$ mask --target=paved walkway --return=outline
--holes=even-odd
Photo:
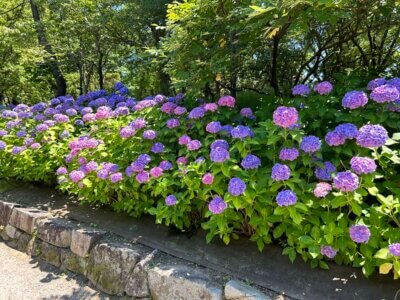
[[[0,242],[0,300],[38,300],[63,299],[67,300],[98,299],[110,299],[99,292],[92,289],[85,284],[80,277],[75,276],[71,273],[62,273],[59,269],[47,264],[33,260],[24,253],[15,250]]]

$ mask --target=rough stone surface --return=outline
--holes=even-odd
[[[65,248],[70,247],[71,243],[72,233],[73,229],[76,227],[71,221],[63,219],[56,219],[42,219],[37,221],[37,234],[40,239],[55,246]]]
[[[0,226],[4,226],[4,227],[8,224],[10,215],[11,215],[12,209],[15,207],[19,207],[19,205],[18,204],[0,201]]]
[[[52,216],[48,213],[34,208],[14,208],[12,211],[9,221],[9,224],[13,225],[13,226],[22,230],[30,234],[32,234],[36,228],[36,224],[37,220],[49,217]]]
[[[236,280],[230,280],[225,286],[225,299],[230,300],[272,300],[272,299],[264,294],[260,291],[241,282]]]
[[[88,263],[88,258],[83,258],[73,253],[69,250],[64,248],[61,252],[61,263],[62,267],[66,269],[75,273],[81,274],[85,276],[86,276],[86,270]]]
[[[138,262],[146,253],[145,247],[136,244],[134,248],[130,245],[120,243],[108,242],[104,242],[94,247],[90,254],[87,272],[88,279],[99,289],[104,292],[114,295],[123,295],[126,286],[128,278],[133,271],[135,266]]]
[[[4,238],[5,240],[16,239],[21,235],[21,231],[17,229],[17,228],[13,226],[8,224],[5,228],[4,231]]]
[[[82,257],[88,256],[90,251],[95,243],[101,239],[106,233],[106,231],[99,230],[91,228],[83,228],[79,229],[72,230],[71,251],[74,253]]]
[[[61,267],[61,250],[63,249],[44,242],[42,242],[40,252],[40,258],[57,267]]]
[[[184,265],[167,265],[165,266],[158,266],[148,271],[149,286],[151,295],[154,300],[172,299],[176,300],[181,299],[183,300],[188,299],[197,300],[195,299],[207,300],[222,299],[222,288],[214,285],[212,279],[207,275],[200,271]]]
[[[153,260],[158,250],[155,250],[142,259],[135,267],[133,272],[129,278],[126,286],[125,291],[128,296],[132,296],[136,298],[141,298],[150,297],[150,292],[148,283],[148,279],[147,272],[149,268],[148,266]]]

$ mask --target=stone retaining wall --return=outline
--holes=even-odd
[[[84,276],[98,289],[111,295],[129,296],[135,299],[175,300],[180,299],[212,299],[259,300],[272,298],[256,289],[236,280],[227,280],[227,276],[200,267],[137,243],[132,243],[102,230],[80,224],[70,220],[53,217],[50,213],[32,208],[23,208],[16,204],[0,201],[0,238],[11,247],[23,252],[32,257],[43,260],[55,266]]]

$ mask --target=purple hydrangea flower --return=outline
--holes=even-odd
[[[134,174],[134,170],[133,170],[132,166],[128,166],[125,170],[125,174],[129,177],[130,177]]]
[[[187,111],[185,107],[183,107],[179,106],[174,109],[174,114],[179,116],[185,114]]]
[[[253,118],[254,116],[252,109],[247,107],[248,108],[243,108],[240,110],[240,114],[244,117],[249,118]]]
[[[212,148],[210,152],[210,157],[211,161],[219,163],[221,163],[231,158],[230,157],[228,150],[225,149],[221,147],[215,147],[217,148]]]
[[[332,187],[329,183],[323,182],[319,182],[321,183],[317,183],[316,187],[315,187],[313,192],[315,196],[319,198],[323,198],[327,196],[332,189]]]
[[[342,106],[345,108],[354,109],[365,106],[368,102],[368,98],[367,94],[361,91],[351,91],[346,93],[342,100]]]
[[[147,165],[151,160],[151,159],[150,155],[146,154],[140,154],[137,159],[137,161],[143,162],[143,163]]]
[[[191,140],[191,138],[187,135],[181,135],[183,136],[179,137],[178,143],[180,144],[178,145],[187,145]]]
[[[77,111],[75,109],[71,108],[68,109],[64,112],[69,116],[73,116],[77,115]]]
[[[86,170],[89,172],[96,171],[98,169],[98,165],[95,161],[91,161],[87,163],[86,166]]]
[[[295,86],[292,88],[292,94],[295,96],[305,96],[309,94],[310,90],[308,86],[304,84],[300,84]]]
[[[81,114],[84,115],[91,113],[93,113],[93,109],[90,107],[85,107],[81,109]]]
[[[134,120],[128,125],[131,126],[133,128],[137,130],[141,129],[147,126],[147,122],[142,118],[138,118]]]
[[[355,242],[358,243],[367,243],[370,237],[371,233],[368,227],[364,225],[352,225],[349,229],[350,238]]]
[[[222,128],[222,126],[220,122],[218,121],[213,121],[209,123],[208,123],[206,127],[206,131],[210,133],[218,133]]]
[[[331,259],[335,257],[338,251],[333,248],[333,247],[325,245],[323,245],[322,247],[321,245],[320,252],[321,254],[326,256]]]
[[[378,78],[371,80],[367,85],[367,89],[372,91],[373,90],[378,87],[382,85],[386,84],[386,79],[384,78]]]
[[[257,169],[260,165],[261,167],[261,160],[257,156],[250,154],[249,154],[242,160],[241,165],[242,167],[247,170],[250,169]]]
[[[227,136],[231,136],[231,132],[233,128],[233,126],[229,125],[224,125],[224,127],[223,125],[220,133],[222,133]]]
[[[276,201],[279,207],[280,206],[290,206],[296,204],[297,200],[297,196],[293,191],[289,190],[282,190],[277,194]]]
[[[164,160],[165,161],[162,161],[159,165],[160,168],[164,170],[164,171],[169,170],[172,168],[172,163],[168,161]]]
[[[187,158],[182,156],[183,157],[178,157],[176,161],[178,163],[176,164],[186,165],[188,162]]]
[[[357,137],[356,136],[356,141],[359,146],[367,148],[374,148],[383,146],[386,142],[389,137],[388,138],[388,133],[385,128],[380,125],[364,125],[359,129]]]
[[[400,243],[392,243],[394,244],[390,244],[388,248],[389,252],[394,256],[399,257],[400,255]]]
[[[117,104],[120,106],[116,108],[114,112],[114,115],[117,116],[125,116],[129,114],[129,108],[125,106],[122,106],[123,103],[122,102]]]
[[[174,118],[167,120],[166,124],[168,128],[172,129],[173,128],[178,127],[180,124],[179,120]]]
[[[122,128],[119,133],[120,135],[123,139],[127,139],[131,137],[136,133],[135,129],[134,129],[130,126],[126,126]]]
[[[205,103],[203,107],[204,107],[205,111],[214,112],[218,110],[218,105],[215,103]]]
[[[372,100],[378,103],[382,103],[393,102],[399,99],[400,97],[400,93],[396,87],[391,85],[386,84],[375,88],[372,92],[370,96]]]
[[[299,155],[299,153],[298,149],[294,148],[282,148],[279,154],[279,158],[280,160],[284,160],[293,161],[297,159]]]
[[[80,181],[85,177],[85,173],[82,171],[75,170],[73,171],[69,174],[70,179],[75,183],[79,182]]]
[[[140,172],[143,171],[146,166],[146,163],[142,161],[138,160],[134,161],[131,165],[132,171],[136,172]]]
[[[163,169],[160,167],[154,167],[150,169],[150,174],[153,178],[157,178],[163,175]]]
[[[0,137],[2,137],[8,134],[8,132],[6,130],[2,129],[0,131]]]
[[[177,106],[175,103],[171,102],[167,102],[162,105],[160,110],[165,113],[168,114],[173,114],[174,110]]]
[[[61,175],[66,175],[68,172],[67,168],[64,166],[59,167],[56,171],[56,175],[60,176]]]
[[[173,195],[168,195],[165,199],[165,204],[168,206],[172,206],[176,205],[177,201],[177,198]]]
[[[135,178],[136,178],[136,180],[140,183],[144,183],[148,182],[150,178],[149,173],[145,171],[142,171],[138,173]]]
[[[374,160],[370,158],[366,157],[353,157],[350,161],[351,168],[355,173],[359,175],[364,174],[368,174],[376,171],[377,166]]]
[[[219,196],[215,196],[210,202],[208,206],[210,212],[211,212],[214,214],[221,214],[227,207],[227,205],[223,198]]]
[[[0,150],[4,150],[6,147],[6,143],[4,141],[0,141]]]
[[[246,138],[247,137],[253,137],[254,135],[250,128],[248,126],[238,125],[231,130],[231,134],[233,138],[241,139],[242,140]]]
[[[343,192],[350,192],[354,191],[358,188],[359,184],[359,179],[357,175],[349,171],[344,171],[346,172],[338,172],[335,177],[333,183],[334,187],[339,190]]]
[[[190,151],[194,151],[200,149],[202,145],[200,141],[198,140],[192,140],[186,145],[188,150]]]
[[[342,145],[344,144],[346,140],[344,136],[335,131],[329,131],[325,137],[325,139],[326,143],[330,146],[335,146]]]
[[[205,112],[204,108],[200,107],[195,107],[197,108],[192,109],[189,114],[189,116],[188,114],[189,119],[199,119],[203,117],[204,117],[205,113]]]
[[[143,133],[143,138],[146,139],[151,140],[155,139],[157,135],[155,131],[153,130],[145,130]]]
[[[123,180],[123,176],[122,173],[118,172],[117,173],[111,174],[110,177],[111,182],[115,183]]]
[[[63,114],[55,114],[53,117],[56,122],[59,123],[65,123],[69,121],[69,117]]]
[[[25,149],[26,151],[26,147],[24,146],[13,146],[12,150],[12,154],[17,155],[24,151]]]
[[[151,150],[152,152],[157,154],[158,153],[162,153],[164,151],[165,147],[162,143],[158,142],[152,145]]]
[[[317,167],[314,172],[315,176],[319,179],[321,180],[328,181],[332,180],[332,173],[336,172],[337,169],[336,168],[331,162],[327,161],[325,162],[324,163],[324,167]]]
[[[343,138],[348,139],[353,139],[357,137],[358,131],[357,127],[354,124],[350,123],[344,123],[335,127],[334,132],[335,132],[342,136]]]
[[[230,96],[222,96],[218,101],[218,105],[222,107],[227,107],[234,108],[236,104],[236,101],[234,97]]]
[[[246,189],[246,185],[240,178],[236,177],[230,179],[228,187],[228,191],[231,195],[236,196],[242,195]]]
[[[219,147],[227,150],[229,149],[229,145],[227,141],[220,139],[219,140],[215,140],[210,146],[211,150],[212,149]]]
[[[22,138],[20,137],[25,137],[27,135],[26,131],[22,130],[21,130],[17,132],[16,135],[17,137]]]
[[[321,95],[326,95],[330,93],[333,89],[333,85],[331,83],[327,81],[324,81],[319,83],[314,86],[314,91]]]
[[[290,178],[291,172],[289,167],[285,165],[277,163],[272,168],[272,173],[271,175],[272,179],[273,179],[277,181],[282,181],[286,180]]]
[[[36,131],[39,132],[43,132],[48,130],[50,128],[45,124],[38,124],[35,128]]]
[[[40,143],[34,143],[30,145],[30,148],[33,149],[38,149],[42,146],[41,145]]]
[[[291,107],[279,106],[273,113],[273,121],[275,125],[285,128],[288,128],[292,126],[297,123],[298,119],[298,113],[296,109],[297,108]]]
[[[202,179],[202,183],[207,185],[211,185],[212,184],[214,180],[214,176],[210,173],[207,173],[203,175]]]
[[[319,150],[321,146],[321,142],[320,139],[315,136],[310,135],[310,136],[304,136],[300,144],[300,149],[307,153],[313,153]]]
[[[93,121],[96,119],[96,115],[92,113],[88,113],[84,115],[83,115],[82,119],[84,122],[88,122]]]

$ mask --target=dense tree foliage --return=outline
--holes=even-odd
[[[287,1],[271,0],[188,0],[180,1],[150,0],[11,0],[0,3],[0,98],[4,101],[35,101],[52,95],[68,93],[74,95],[84,94],[91,89],[109,89],[115,81],[122,79],[129,86],[131,93],[138,97],[154,93],[172,94],[183,92],[196,97],[215,98],[224,93],[229,93],[235,96],[251,92],[261,95],[287,95],[292,85],[304,82],[327,80],[351,83],[350,76],[362,74],[365,80],[381,75],[391,76],[399,73],[400,21],[399,2],[395,0],[342,0],[291,0]]]

